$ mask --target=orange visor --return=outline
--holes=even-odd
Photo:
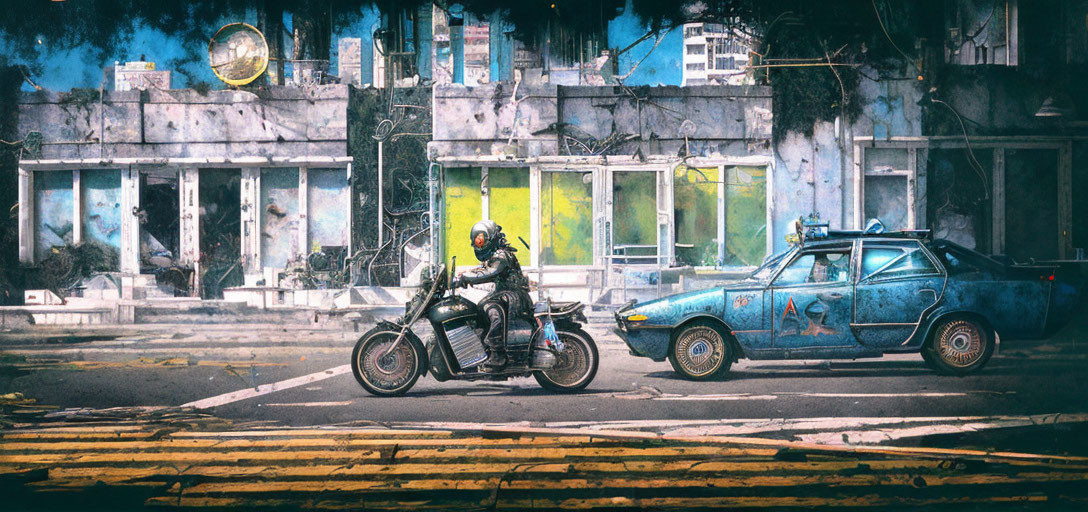
[[[475,238],[473,243],[476,248],[483,248],[486,243],[486,238],[484,233],[478,233]]]

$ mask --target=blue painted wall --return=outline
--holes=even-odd
[[[651,86],[666,85],[680,85],[682,77],[682,49],[683,45],[682,30],[679,26],[666,30],[664,38],[651,53],[656,38],[652,37],[640,43],[623,54],[619,56],[617,74],[623,76],[644,57],[646,58],[624,82],[628,85],[647,85]],[[608,24],[608,43],[610,47],[621,50],[647,33],[651,28],[644,24],[633,14],[630,0],[628,1],[623,13]]]

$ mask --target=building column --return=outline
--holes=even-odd
[[[540,269],[541,227],[540,202],[541,197],[541,170],[539,166],[531,166],[529,172],[530,204],[530,265]],[[543,279],[542,274],[538,272],[538,276]]]
[[[991,254],[1005,254],[1005,238],[1006,232],[1005,217],[1005,153],[1004,148],[998,147],[993,149],[993,161],[991,191],[992,228],[991,237]]]
[[[259,221],[259,208],[260,168],[252,167],[241,168],[241,196],[240,200],[241,216],[241,231],[240,235],[241,253],[246,286],[252,286],[261,276],[260,245],[261,239]]]
[[[122,273],[131,274],[138,274],[140,270],[140,263],[139,252],[140,248],[139,239],[140,231],[138,211],[140,207],[139,186],[139,169],[131,165],[121,169],[121,230],[120,253],[120,265]],[[73,222],[79,222],[79,219],[73,219]]]
[[[32,264],[34,260],[34,239],[33,226],[34,200],[33,173],[21,167],[18,170],[18,226],[19,260],[22,264]]]
[[[299,167],[299,176],[298,205],[299,211],[298,242],[299,252],[304,259],[308,258],[310,251],[308,231],[309,226],[308,171],[308,167]]]
[[[73,212],[72,237],[72,246],[79,245],[82,241],[82,198],[81,175],[79,168],[72,171]]]
[[[200,250],[199,227],[199,170],[195,168],[183,168],[178,170],[179,176],[178,184],[179,198],[179,263],[184,266],[190,266],[194,272],[192,296],[200,296],[200,270],[199,266]]]

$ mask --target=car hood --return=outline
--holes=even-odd
[[[625,321],[631,326],[673,326],[688,318],[703,315],[709,315],[721,318],[724,312],[724,297],[726,291],[762,290],[762,284],[748,281],[728,284],[707,289],[676,294],[645,302],[629,305],[617,312],[618,319]]]

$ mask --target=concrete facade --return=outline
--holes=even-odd
[[[20,260],[26,264],[39,263],[54,245],[77,245],[90,240],[95,228],[115,238],[119,261],[116,270],[132,276],[156,267],[176,265],[192,268],[199,277],[202,258],[201,221],[216,207],[201,196],[201,173],[229,172],[238,188],[238,218],[237,250],[248,283],[273,275],[275,270],[262,264],[262,254],[276,252],[282,256],[275,263],[282,269],[283,260],[307,255],[312,245],[349,247],[351,214],[348,187],[351,160],[347,155],[347,86],[334,85],[309,88],[269,88],[258,92],[171,90],[107,92],[102,96],[44,92],[23,94],[19,108],[19,132],[42,134],[39,154],[24,153],[19,161],[20,207]],[[166,206],[146,203],[140,192],[154,192],[157,185],[176,194],[175,224],[170,233],[152,232],[147,220],[149,210]],[[291,191],[293,201],[286,205],[277,204],[261,177],[285,170],[293,174],[294,183],[275,183]],[[290,250],[273,252],[263,238],[274,238]],[[270,225],[280,219],[288,219],[289,229]],[[109,185],[88,188],[90,178]],[[107,226],[99,226],[107,216],[111,219]],[[199,278],[192,289],[199,292]],[[53,197],[65,197],[59,204]]]

